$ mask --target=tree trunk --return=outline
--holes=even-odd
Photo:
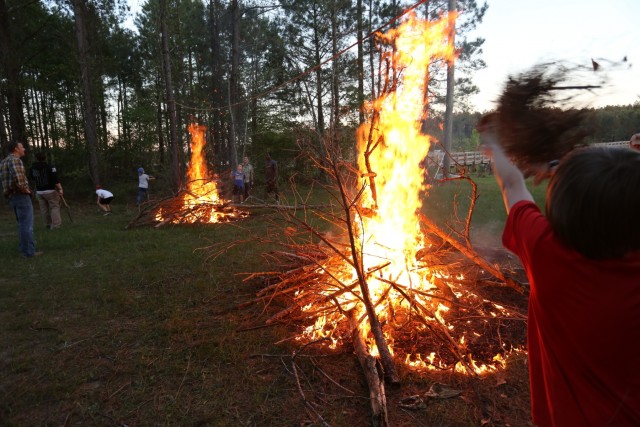
[[[9,138],[6,132],[5,109],[6,109],[5,102],[6,97],[4,91],[0,89],[0,146],[5,146],[8,142]]]
[[[107,128],[108,117],[105,97],[104,94],[104,86],[100,78],[97,82],[97,87],[96,96],[97,100],[96,105],[97,110],[96,110],[99,114],[97,117],[99,118],[100,130],[97,134],[99,143],[101,143],[100,147],[107,148],[108,144],[108,126]]]
[[[96,129],[96,117],[92,85],[91,68],[89,63],[88,40],[86,25],[86,19],[87,13],[85,0],[73,0],[78,48],[80,70],[83,92],[85,137],[89,155],[89,173],[95,185],[100,184],[100,179],[98,157],[98,143]]]
[[[231,116],[231,125],[229,131],[229,160],[231,165],[235,167],[238,162],[237,155],[237,142],[241,120],[240,114],[239,101],[239,77],[240,79],[239,63],[240,49],[239,51],[240,28],[240,21],[241,15],[238,0],[232,0],[231,3],[231,70],[229,82],[229,108]]]
[[[316,85],[315,92],[316,90],[317,116],[317,129],[318,135],[322,136],[324,133],[325,124],[324,123],[323,104],[322,95],[322,67],[318,66],[315,71],[316,77]],[[316,64],[321,64],[321,56],[320,49],[321,51],[320,41],[321,37],[318,33],[318,15],[317,10],[314,9],[314,18],[315,22],[313,28],[314,48],[314,60]],[[317,6],[313,7],[317,9]]]
[[[377,95],[381,89],[376,86],[374,57],[375,59],[375,48],[374,37],[370,37],[368,42],[369,52],[368,52],[370,72],[371,86],[371,100],[376,99]],[[370,34],[372,30],[373,10],[373,0],[369,0],[368,11],[369,9],[368,18],[367,29],[367,33]],[[378,83],[381,82],[379,78]]]
[[[252,74],[250,106],[251,122],[251,135],[253,136],[258,133],[258,100],[257,96],[259,91],[258,83],[258,73],[259,75],[258,60],[257,54],[256,56],[255,54],[252,63]],[[246,147],[243,147],[243,153],[242,157],[246,156]]]
[[[338,56],[338,21],[337,0],[331,1],[331,29],[332,51],[333,60],[332,63],[332,79],[331,83],[332,99],[331,126],[332,131],[334,135],[339,124],[340,116],[340,102],[339,79],[339,63],[340,59]]]
[[[169,49],[169,39],[166,21],[166,0],[160,0],[160,25],[162,48],[162,55],[165,84],[167,110],[169,123],[170,135],[171,159],[170,172],[173,191],[176,193],[181,189],[181,178],[177,128],[176,107],[172,82],[171,61]]]
[[[42,144],[44,132],[41,103],[42,99],[42,93],[32,88],[28,92],[30,96],[30,105],[27,109],[32,111],[34,120],[33,124],[30,128],[32,133],[33,141],[32,147],[39,151],[43,148]],[[32,77],[37,79],[37,75]]]
[[[5,70],[5,76],[7,80],[5,92],[8,104],[10,133],[7,138],[21,142],[26,146],[26,131],[23,107],[21,78],[20,74],[21,64],[19,52],[13,45],[10,22],[9,12],[5,0],[0,0],[0,64]]]
[[[212,71],[211,80],[211,102],[213,110],[212,117],[212,127],[211,132],[214,143],[214,158],[217,163],[221,161],[219,154],[222,152],[223,140],[223,125],[225,114],[224,107],[224,99],[222,85],[223,74],[221,65],[222,61],[220,50],[219,15],[222,8],[218,0],[210,0],[209,5],[210,38],[211,66]]]
[[[41,114],[42,124],[42,132],[43,130],[42,139],[42,147],[48,150],[51,144],[49,132],[50,128],[50,120],[48,114],[47,101],[49,96],[49,92],[45,93],[43,92],[41,96],[40,103]]]
[[[356,8],[357,20],[357,67],[358,89],[357,97],[359,109],[359,119],[358,123],[361,124],[365,121],[363,105],[364,103],[364,57],[363,34],[363,0],[357,0]]]
[[[161,84],[160,79],[157,74],[155,79],[157,91],[156,91],[158,98],[157,102],[156,119],[156,129],[158,140],[159,162],[163,165],[165,165],[165,143],[163,121],[162,107]]]
[[[454,86],[455,88],[454,71],[454,62],[452,61],[447,64],[447,80],[446,103],[444,126],[444,131],[443,144],[445,151],[445,155],[443,161],[443,176],[446,177],[449,175],[450,165],[450,158],[448,154],[451,152],[452,142],[453,114]],[[455,12],[456,8],[456,0],[449,0],[448,7],[450,13]],[[455,25],[454,25],[449,36],[451,44],[455,44]]]

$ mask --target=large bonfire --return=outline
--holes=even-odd
[[[517,282],[504,276],[498,268],[475,254],[469,243],[450,236],[421,214],[422,201],[427,188],[419,163],[428,154],[431,138],[420,131],[426,113],[428,69],[454,60],[455,52],[449,37],[457,16],[450,14],[435,22],[421,20],[411,15],[401,26],[379,37],[387,49],[381,62],[389,65],[380,74],[386,76],[383,93],[366,107],[370,120],[358,130],[358,155],[357,188],[353,191],[347,184],[349,167],[336,156],[318,164],[330,164],[327,170],[337,182],[343,213],[336,223],[346,232],[339,236],[316,231],[306,222],[291,216],[291,220],[313,235],[317,243],[292,243],[283,257],[303,263],[278,276],[277,282],[261,291],[257,300],[268,303],[275,297],[290,297],[289,305],[271,317],[268,322],[285,321],[310,322],[298,339],[308,342],[325,342],[334,347],[353,342],[356,349],[363,342],[365,356],[380,358],[387,381],[398,382],[394,363],[404,363],[408,369],[437,369],[477,375],[503,368],[511,351],[522,347],[523,313],[495,302],[479,291],[488,284],[518,288]],[[511,326],[519,332],[511,337],[505,326]],[[335,218],[331,213],[323,217]]]

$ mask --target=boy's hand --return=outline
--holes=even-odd
[[[483,116],[478,123],[476,127],[480,135],[481,143],[479,147],[485,154],[493,158],[497,150],[506,156],[502,147],[498,133],[496,118],[496,113],[490,113]],[[557,166],[557,160],[549,163],[533,164],[519,164],[525,178],[533,177],[535,186],[550,177],[554,173]],[[638,142],[640,145],[640,134],[638,134]]]
[[[479,132],[481,143],[479,147],[487,156],[492,156],[495,149],[500,149],[500,143],[497,131],[497,127],[495,119],[496,118],[495,113],[490,113],[483,116],[478,123],[476,127],[477,131]]]

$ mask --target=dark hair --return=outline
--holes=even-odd
[[[15,150],[17,146],[20,142],[18,141],[9,141],[6,146],[6,150],[7,154],[11,154]]]
[[[42,152],[37,152],[35,155],[36,160],[42,162],[46,161],[46,155]]]
[[[566,245],[576,250],[587,258],[596,259],[623,258],[627,253],[640,249],[640,159],[640,152],[625,148],[597,147],[588,147],[573,151],[562,160],[548,186],[546,200],[546,215],[556,236]]]

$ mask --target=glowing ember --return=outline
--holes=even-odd
[[[444,64],[455,59],[454,48],[448,37],[455,23],[456,15],[450,14],[435,22],[424,21],[412,15],[399,27],[381,36],[382,40],[395,47],[389,54],[390,69],[387,74],[396,80],[386,85],[397,89],[384,94],[366,106],[373,122],[363,124],[358,132],[359,168],[363,181],[355,222],[355,247],[360,248],[363,267],[376,314],[385,327],[385,337],[393,355],[393,325],[411,324],[414,333],[430,334],[437,330],[438,338],[446,342],[459,359],[454,369],[458,371],[481,373],[503,366],[505,360],[496,355],[492,366],[478,365],[471,357],[465,337],[454,338],[454,326],[447,321],[453,301],[464,292],[466,299],[480,305],[490,305],[492,310],[506,317],[510,315],[508,311],[460,288],[457,284],[465,279],[461,274],[449,272],[446,267],[433,268],[417,260],[421,251],[428,250],[430,245],[421,233],[418,212],[422,206],[421,196],[427,189],[418,163],[429,153],[430,137],[421,133],[421,125],[425,115],[429,66],[438,61]],[[335,258],[320,266],[317,271],[331,278],[321,292],[340,306],[340,310],[318,317],[316,323],[304,332],[309,339],[331,338],[335,346],[339,335],[339,316],[352,309],[359,320],[366,317],[356,274],[353,267],[344,261],[336,268]],[[439,369],[448,364],[438,359],[437,349],[424,351],[428,356],[407,353],[404,358],[407,366]],[[361,322],[359,326],[373,356],[378,353],[368,328],[368,322]],[[302,310],[312,314],[320,308],[308,303]],[[438,291],[447,287],[451,295],[442,296]],[[296,298],[305,298],[302,290]]]
[[[191,158],[187,173],[187,182],[186,191],[182,191],[178,196],[182,199],[179,203],[180,211],[176,213],[173,205],[170,213],[166,207],[161,207],[156,214],[156,220],[160,222],[183,223],[214,223],[227,221],[249,215],[245,213],[232,208],[220,197],[216,183],[212,181],[207,167],[204,149],[206,143],[205,138],[206,126],[191,123],[188,128],[191,138]]]

